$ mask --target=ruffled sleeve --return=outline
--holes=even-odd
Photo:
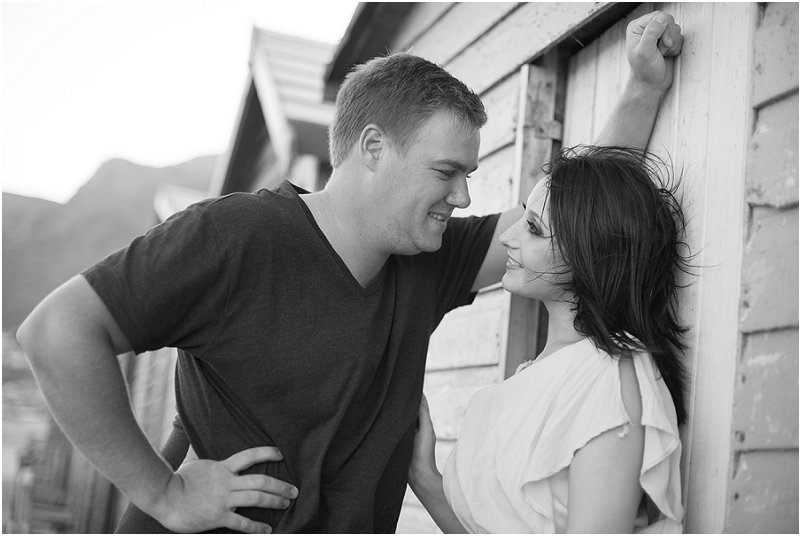
[[[566,489],[560,498],[553,495],[559,491],[553,477],[569,466],[576,452],[598,435],[618,427],[622,435],[630,421],[621,397],[620,379],[617,361],[608,356],[593,360],[575,369],[570,389],[555,393],[553,406],[539,433],[530,439],[528,456],[521,474],[520,487],[524,501],[530,508],[530,525],[551,532],[559,532],[564,521],[555,509],[560,500],[566,500]],[[680,497],[679,462],[681,450],[674,406],[664,383],[657,378],[649,356],[638,354],[635,358],[635,366],[643,404],[642,422],[645,427],[644,457],[640,477],[642,487],[659,511],[658,518],[651,520],[646,530],[660,532],[681,532],[682,507]]]
[[[600,351],[586,338],[540,360],[499,384],[476,393],[468,406],[457,446],[453,450],[444,471],[443,480],[447,498],[465,527],[473,533],[563,533],[567,528],[568,468],[576,452],[599,434],[616,429],[623,435],[630,421],[621,397],[619,361]],[[640,473],[640,484],[652,503],[638,513],[634,531],[651,532],[681,532],[682,509],[679,470],[681,450],[675,411],[670,394],[647,353],[635,355],[634,360],[642,401],[642,422],[645,428],[643,462]]]

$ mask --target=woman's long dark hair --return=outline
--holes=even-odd
[[[574,296],[575,328],[588,337],[601,349],[614,356],[629,357],[633,349],[650,352],[672,396],[680,424],[686,420],[686,409],[683,396],[686,382],[686,370],[682,363],[684,328],[677,321],[678,272],[689,273],[689,253],[683,238],[686,220],[676,195],[678,184],[670,184],[669,167],[653,155],[629,148],[581,146],[562,150],[544,170],[549,174],[550,222],[552,234],[566,264],[567,279],[563,286]],[[668,175],[663,181],[661,170]]]

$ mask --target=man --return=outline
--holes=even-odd
[[[487,119],[478,97],[442,69],[415,56],[397,55],[373,60],[350,74],[338,94],[331,134],[332,175],[324,191],[307,194],[286,183],[271,191],[236,194],[194,205],[72,279],[48,296],[21,326],[18,335],[54,417],[74,444],[151,520],[133,510],[121,529],[126,532],[162,531],[195,532],[218,528],[249,532],[393,532],[397,523],[415,431],[429,337],[447,310],[470,303],[478,289],[501,280],[506,253],[496,237],[520,215],[520,209],[481,218],[450,218],[453,209],[470,205],[466,178],[478,165],[479,130]],[[626,36],[633,76],[600,143],[645,147],[662,97],[672,82],[672,59],[681,50],[681,31],[668,15],[654,13],[632,22]],[[176,392],[180,422],[160,457],[150,446],[134,419],[115,355],[132,350],[138,352],[165,346],[179,347]],[[190,444],[200,459],[180,466]]]

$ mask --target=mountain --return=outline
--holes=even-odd
[[[124,246],[157,222],[153,206],[154,195],[161,184],[170,184],[207,191],[218,156],[204,156],[173,166],[158,168],[139,165],[122,159],[113,159],[102,164],[91,179],[64,205],[40,199],[6,193],[2,194],[3,211],[2,258],[3,278],[3,331],[14,330],[38,302],[51,291],[77,273],[110,253]]]

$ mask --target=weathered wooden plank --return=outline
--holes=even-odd
[[[739,450],[747,450],[771,448],[798,448],[798,388],[798,329],[753,334],[747,337],[743,358],[739,366],[735,391],[733,427],[734,433],[734,447]]]
[[[566,105],[563,132],[563,146],[568,147],[583,143],[591,143],[594,129],[594,98],[597,74],[598,41],[594,40],[570,59],[567,82]]]
[[[499,380],[499,373],[497,367],[482,367],[445,371],[433,371],[426,374],[424,389],[429,405],[435,432],[438,438],[446,440],[453,440],[457,439],[467,405],[471,397],[482,388],[495,383]]]
[[[798,220],[798,208],[780,210],[764,207],[754,207],[751,233],[743,260],[743,306],[741,320],[741,330],[745,333],[768,329],[797,326],[798,322]]]
[[[798,94],[796,93],[788,97],[759,109],[757,124],[749,146],[747,181],[747,201],[752,204],[782,207],[798,204],[799,199],[798,168],[799,157]]]
[[[798,66],[799,62],[798,51],[799,10],[798,3],[793,2],[785,3],[772,2],[765,6],[763,16],[756,31],[753,101],[757,108],[777,96],[794,89],[798,90]]]
[[[563,82],[559,72],[561,66],[558,51],[552,50],[535,65],[526,65],[521,68],[521,79],[526,83],[521,89],[520,115],[516,138],[516,172],[514,176],[514,189],[519,201],[525,200],[541,177],[541,169],[551,158],[561,136],[561,126],[556,119],[563,117],[563,110],[557,110],[559,93],[565,89],[558,86]],[[519,296],[511,296],[503,366],[504,378],[511,376],[523,361],[533,358],[541,345],[539,339],[540,302]]]
[[[650,3],[643,3],[597,38],[571,57],[569,61],[563,147],[594,143],[605,126],[625,86],[630,72],[625,49],[625,34],[627,25],[630,21],[654,10],[655,6]]]
[[[420,36],[425,34],[434,23],[445,13],[452,8],[454,3],[450,2],[418,2],[414,7],[403,22],[403,26],[393,40],[389,48],[394,52],[408,50]]]
[[[497,365],[501,360],[501,345],[500,336],[508,306],[508,296],[500,287],[479,293],[471,306],[458,308],[446,315],[439,326],[431,336],[426,366],[426,370],[439,370],[456,367],[490,365]]]
[[[668,114],[660,114],[651,143],[652,147],[673,146],[678,163],[684,170],[682,185],[688,226],[687,239],[696,256],[693,262],[703,267],[701,279],[680,292],[680,321],[689,326],[687,364],[691,374],[690,391],[687,397],[691,414],[682,436],[686,454],[682,458],[686,512],[685,529],[689,532],[719,532],[723,529],[727,498],[727,483],[723,475],[729,474],[733,396],[739,340],[737,335],[744,222],[744,190],[745,146],[751,118],[747,101],[749,68],[747,60],[752,49],[751,40],[756,6],[752,4],[682,3],[659,6],[673,15],[685,34],[684,52],[678,60],[675,83],[667,97],[675,100]],[[728,133],[724,150],[719,150],[722,143],[710,133]]]
[[[465,52],[456,57],[448,66],[450,72],[464,81],[476,91],[482,92],[552,46],[553,42],[567,34],[580,23],[611,6],[599,3],[532,2],[526,4],[495,26]]]
[[[609,118],[622,92],[621,81],[621,73],[628,64],[626,57],[625,44],[625,33],[627,21],[623,19],[609,29],[597,40],[598,44],[597,65],[597,77],[595,85],[593,130],[591,139],[584,140],[584,142],[592,142],[598,139]]]
[[[468,182],[471,199],[471,205],[465,209],[455,209],[453,216],[481,215],[500,212],[509,208],[515,204],[517,200],[512,191],[512,178],[514,162],[514,145],[507,145],[479,161],[479,167],[471,176]]]
[[[799,503],[798,486],[799,465],[797,451],[754,451],[740,454],[737,460],[736,469],[730,492],[731,501],[729,505],[724,533],[798,533],[798,507]]]
[[[411,51],[435,62],[447,66],[448,62],[510,12],[517,8],[519,4],[514,2],[461,2],[456,4],[432,25],[430,29],[420,36],[413,44]]]
[[[493,89],[481,97],[486,109],[488,120],[481,132],[481,141],[479,156],[481,158],[503,147],[513,143],[515,138],[515,130],[518,116],[519,76],[517,73],[508,77]]]

